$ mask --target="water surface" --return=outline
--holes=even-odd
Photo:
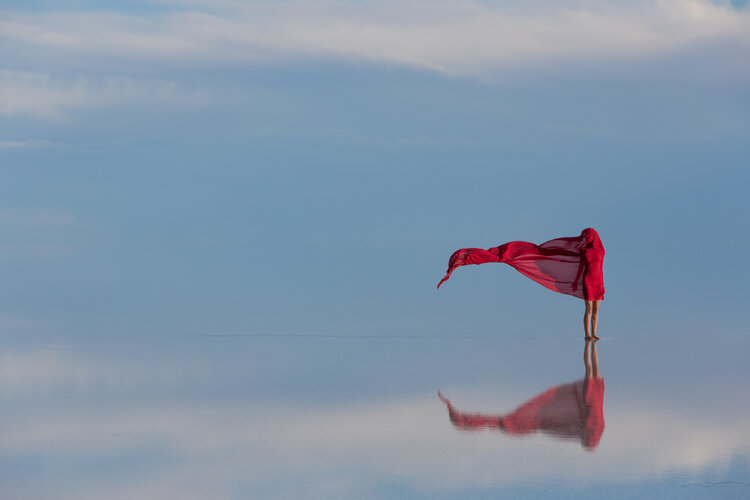
[[[465,414],[506,415],[553,389],[580,382],[586,375],[583,334],[571,327],[527,337],[499,332],[488,335],[416,335],[407,333],[247,335],[185,334],[122,341],[101,339],[63,342],[45,338],[8,337],[0,363],[0,396],[3,402],[0,461],[7,498],[384,498],[608,497],[627,498],[644,494],[672,498],[746,498],[750,490],[750,446],[748,372],[738,353],[747,350],[747,339],[729,335],[674,344],[664,336],[606,335],[597,345],[599,370],[606,384],[601,435],[594,447],[573,434],[532,428],[514,434],[495,428],[468,429],[452,423],[438,390]],[[571,408],[548,406],[546,420]],[[557,426],[574,425],[559,415]]]

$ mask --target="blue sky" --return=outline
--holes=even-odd
[[[478,314],[504,289],[497,278],[538,293],[507,269],[464,270],[438,295],[432,292],[453,249],[464,246],[491,246],[513,239],[540,241],[597,226],[608,249],[608,292],[633,308],[665,295],[680,297],[674,312],[689,314],[695,305],[710,303],[718,313],[737,307],[747,276],[746,266],[719,273],[707,248],[720,241],[722,262],[740,262],[750,246],[744,220],[750,119],[749,12],[724,3],[676,0],[668,2],[604,3],[404,2],[168,2],[39,4],[7,8],[0,24],[3,66],[0,75],[0,154],[3,158],[2,267],[7,284],[5,316],[69,321],[77,333],[112,315],[150,330],[264,330],[392,328],[393,319],[431,331],[442,328],[444,303],[457,301]],[[565,298],[540,295],[542,303],[563,304]]]

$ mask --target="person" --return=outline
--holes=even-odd
[[[460,266],[472,264],[477,265],[490,262],[499,262],[508,264],[527,277],[553,291],[577,297],[585,301],[584,326],[585,339],[598,339],[597,332],[599,306],[604,297],[603,270],[603,262],[605,251],[598,232],[592,228],[586,228],[577,237],[566,237],[554,239],[538,245],[523,241],[512,241],[490,249],[466,248],[458,250],[451,255],[446,276],[438,283],[438,288],[449,279],[453,271]]]
[[[494,429],[513,436],[531,435],[537,432],[558,438],[576,440],[588,451],[594,451],[599,444],[605,427],[603,410],[604,380],[600,373],[595,340],[587,339],[585,343],[584,354],[585,375],[583,379],[575,382],[554,386],[529,400],[510,413],[498,415],[490,414],[459,412],[439,390],[438,395],[447,408],[449,419],[456,428],[468,431],[476,431],[484,429]]]

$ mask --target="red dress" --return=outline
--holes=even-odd
[[[485,250],[476,248],[459,249],[451,256],[446,276],[438,283],[438,288],[446,281],[457,267],[470,264],[481,264],[489,262],[500,262],[508,264],[526,276],[553,291],[570,295],[587,300],[600,300],[604,298],[603,271],[603,262],[605,251],[597,231],[591,227],[582,231],[580,236],[554,239],[538,245],[522,241],[515,241]]]

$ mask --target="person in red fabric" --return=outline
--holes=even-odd
[[[537,432],[565,439],[573,439],[579,441],[585,449],[592,451],[598,446],[605,427],[603,411],[604,382],[599,372],[596,341],[586,340],[584,354],[585,378],[576,382],[555,386],[533,398],[506,415],[487,415],[479,413],[463,413],[456,410],[448,399],[438,392],[438,396],[446,404],[450,419],[454,426],[462,430],[496,429],[510,435],[519,436],[532,434]]]
[[[513,241],[490,249],[466,248],[454,252],[450,258],[447,273],[438,285],[438,289],[451,275],[456,268],[464,265],[500,262],[508,264],[529,278],[553,291],[577,297],[585,301],[584,330],[586,339],[599,339],[596,335],[599,306],[604,297],[603,272],[603,262],[605,251],[599,235],[595,229],[587,228],[582,231],[580,236],[559,238],[537,245],[523,241]]]

